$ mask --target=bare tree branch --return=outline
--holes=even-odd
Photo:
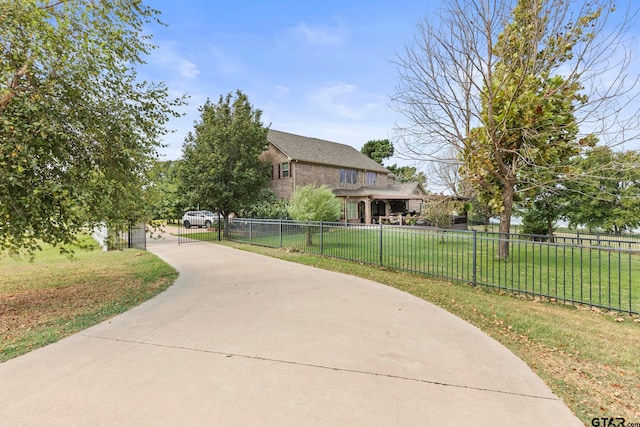
[[[640,135],[640,76],[632,71],[636,42],[629,34],[638,20],[638,7],[630,4],[618,9],[614,0],[595,0],[587,2],[571,0],[452,0],[432,20],[426,19],[418,23],[415,39],[394,60],[401,78],[391,104],[406,118],[397,128],[396,156],[414,161],[439,163],[430,170],[455,194],[451,179],[452,165],[459,161],[479,190],[498,194],[494,207],[501,215],[501,231],[507,232],[512,205],[516,199],[539,189],[550,188],[565,180],[578,178],[567,171],[565,157],[576,154],[596,140],[602,145],[614,147],[637,142]]]

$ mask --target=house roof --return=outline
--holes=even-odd
[[[355,189],[334,189],[333,191],[336,196],[343,197],[367,197],[374,200],[424,200],[425,196],[424,194],[413,194],[413,192],[407,192],[393,188],[393,185],[385,188],[369,187],[362,187]]]
[[[420,183],[416,182],[410,182],[406,183],[400,183],[390,184],[388,187],[399,192],[407,194],[416,194],[416,190],[420,196],[426,196],[427,194],[423,187]]]
[[[307,137],[270,129],[267,136],[268,141],[292,160],[327,165],[379,172],[388,174],[390,171],[370,158],[348,145],[338,143],[315,138]]]

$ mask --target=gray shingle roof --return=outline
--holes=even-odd
[[[422,195],[426,195],[426,192],[422,186],[417,182],[409,182],[407,183],[400,183],[390,184],[389,187],[394,190],[406,194],[413,194],[417,190]]]
[[[333,192],[340,197],[369,197],[373,199],[384,200],[423,200],[426,196],[422,194],[416,195],[410,192],[405,192],[400,189],[391,188],[391,186],[385,188],[373,187],[362,187],[355,189],[334,189]]]
[[[271,129],[269,129],[267,140],[291,159],[305,162],[358,169],[378,172],[383,173],[391,173],[386,168],[350,146],[329,141],[287,133]]]

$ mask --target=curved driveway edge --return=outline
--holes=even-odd
[[[427,302],[381,284],[213,244],[193,243],[178,246],[176,238],[170,237],[148,243],[148,249],[172,265],[181,273],[175,284],[159,296],[130,311],[49,346],[0,364],[0,424],[11,426],[205,426],[357,426],[504,425],[533,426],[546,425],[583,426],[573,414],[527,366],[504,347],[464,321]]]

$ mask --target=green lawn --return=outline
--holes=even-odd
[[[485,285],[565,301],[573,301],[606,308],[640,313],[640,254],[629,251],[614,251],[607,247],[575,246],[561,243],[537,242],[512,238],[509,262],[500,261],[497,256],[498,243],[492,234],[476,233],[475,243],[473,233],[418,231],[414,229],[325,227],[320,231],[319,225],[313,228],[311,246],[307,245],[307,233],[299,227],[290,226],[281,233],[272,227],[255,227],[251,234],[234,232],[232,239],[264,246],[292,248],[311,253],[445,278],[457,281]]]

